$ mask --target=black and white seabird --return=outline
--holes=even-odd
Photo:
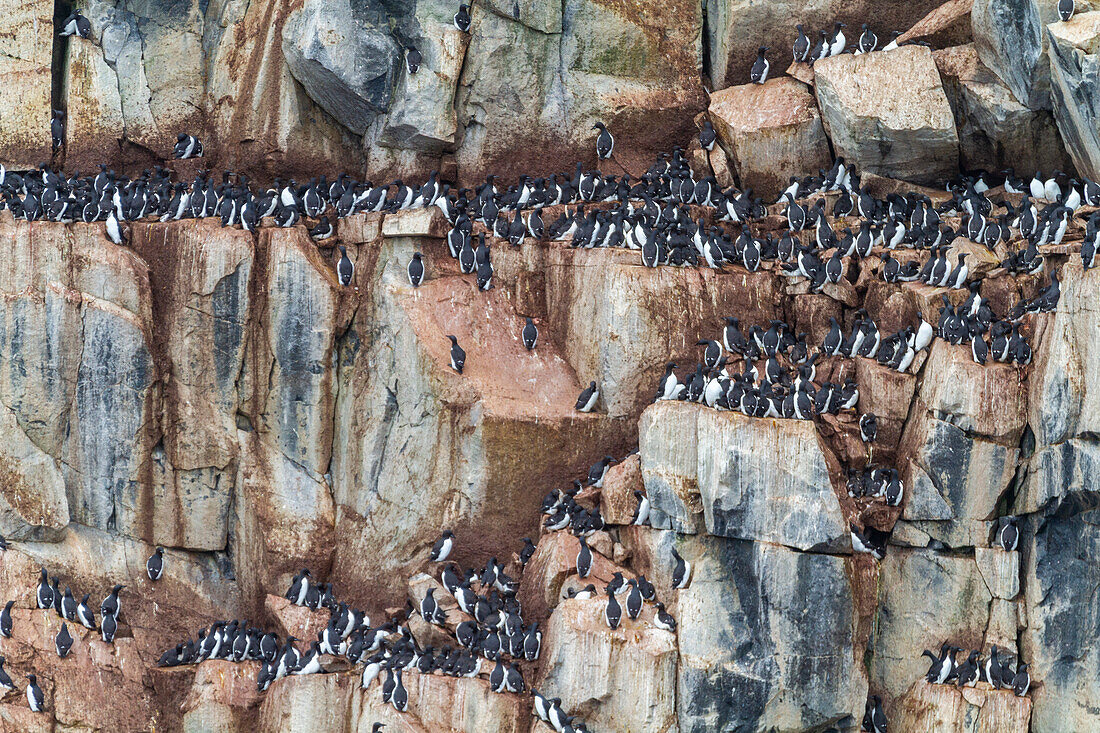
[[[436,562],[443,562],[449,557],[454,545],[454,532],[451,530],[445,530],[439,539],[434,544],[430,554],[431,561]]]
[[[750,79],[752,83],[763,84],[766,82],[770,68],[770,64],[765,55],[769,48],[763,46],[758,48],[758,55],[750,70]]]
[[[868,443],[874,442],[877,435],[877,418],[875,414],[871,413],[864,413],[859,420],[860,435],[863,442]]]
[[[48,609],[53,607],[53,594],[47,576],[47,570],[43,567],[40,572],[40,578],[36,592],[36,598],[37,608],[42,609]]]
[[[203,148],[202,144],[197,137],[184,133],[177,134],[177,141],[173,149],[173,156],[177,159],[189,159],[202,157],[203,153]]]
[[[25,675],[29,681],[26,691],[26,695],[30,709],[34,712],[43,712],[45,709],[45,700],[43,692],[37,683],[36,674]]]
[[[1018,544],[1019,534],[1015,517],[1005,517],[1001,519],[1001,527],[997,534],[997,542],[1001,549],[1008,551],[1012,551],[1016,549]]]
[[[95,622],[94,615],[88,604],[89,594],[84,595],[76,610],[76,621],[86,628],[93,630],[97,628]]]
[[[105,224],[105,231],[110,241],[117,245],[123,245],[126,241],[126,237],[114,209],[112,209],[107,218]]]
[[[65,113],[61,110],[53,110],[53,114],[51,122],[51,134],[53,149],[54,153],[64,145],[64,121]]]
[[[419,68],[422,62],[422,54],[414,47],[411,46],[407,48],[405,56],[406,66],[409,74],[415,74]]]
[[[531,317],[526,317],[526,323],[521,332],[521,336],[524,346],[528,351],[532,350],[536,347],[538,336],[538,329]]]
[[[338,277],[341,285],[348,286],[352,281],[354,274],[354,264],[348,256],[345,245],[340,244],[339,248],[341,255],[336,268]]]
[[[423,280],[425,271],[421,252],[415,252],[407,267],[407,273],[410,284],[414,287],[419,287]]]
[[[1068,22],[1073,17],[1075,10],[1075,0],[1059,0],[1058,5],[1058,13],[1062,22]]]
[[[56,652],[60,658],[66,657],[71,649],[74,641],[69,632],[67,627],[67,623],[63,622],[61,627],[55,637],[55,648]]]
[[[596,147],[598,158],[602,160],[611,158],[614,147],[614,138],[610,132],[602,121],[599,121],[594,124],[593,129],[598,129],[600,132],[596,140]]]
[[[335,229],[327,215],[322,215],[317,225],[308,230],[309,236],[315,241],[322,241],[331,237],[335,233]]]
[[[599,396],[599,392],[596,381],[591,381],[588,387],[583,390],[578,399],[575,405],[575,409],[582,412],[590,412],[594,408]]]
[[[0,656],[0,698],[16,689],[14,682],[3,668],[6,660],[3,656]]]
[[[100,627],[101,635],[102,640],[106,643],[112,643],[117,632],[117,616],[114,614],[104,614]]]
[[[1030,675],[1028,671],[1028,664],[1020,662],[1017,671],[1012,680],[1012,688],[1015,695],[1021,697],[1027,694],[1031,684]]]
[[[7,638],[11,638],[12,634],[12,624],[11,609],[14,604],[14,600],[9,600],[0,614],[0,636]]]
[[[469,5],[465,4],[461,4],[458,11],[453,18],[453,23],[456,29],[465,33],[470,32],[471,22],[471,17],[469,11]]]
[[[681,557],[674,547],[671,551],[675,563],[672,575],[672,587],[676,589],[686,589],[690,583],[691,577],[691,564]]]
[[[867,700],[862,726],[862,730],[866,733],[887,733],[887,721],[880,696],[874,695]]]
[[[450,360],[450,367],[460,374],[462,374],[466,358],[466,353],[458,344],[457,339],[453,334],[446,337],[451,341]]]
[[[616,599],[614,592],[608,591],[607,596],[607,603],[604,610],[604,618],[609,628],[613,630],[617,629],[621,621],[622,615],[622,610],[620,605]]]
[[[699,140],[701,147],[705,150],[709,151],[713,150],[717,137],[715,129],[709,119],[703,121],[703,126],[699,133]]]
[[[151,581],[155,581],[159,580],[163,573],[163,547],[157,546],[153,555],[147,560],[146,568],[148,577]]]
[[[91,29],[89,19],[83,15],[78,11],[74,10],[69,16],[62,21],[59,35],[64,36],[71,36],[76,35],[82,38],[89,38]]]
[[[591,551],[586,542],[584,537],[579,537],[580,547],[576,560],[576,567],[579,578],[586,578],[591,570],[593,560]]]

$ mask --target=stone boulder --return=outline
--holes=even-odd
[[[678,543],[680,553],[694,564],[691,586],[678,592],[679,658],[677,690],[679,730],[683,733],[700,733],[717,730],[799,730],[854,729],[862,715],[868,687],[856,632],[857,620],[848,558],[794,551],[776,545],[718,538],[682,538]]]
[[[850,548],[850,533],[831,483],[828,467],[812,421],[758,419],[687,403],[662,402],[649,407],[643,415],[640,436],[643,475],[649,497],[660,513],[651,520],[656,527],[687,529],[695,491],[702,509],[705,531],[711,535],[782,544],[802,550],[836,552]],[[672,465],[661,466],[659,455],[671,458]],[[695,412],[694,418],[676,413]]]
[[[894,51],[859,55],[848,54],[829,58],[815,65],[816,93],[823,120],[837,155],[844,157],[861,171],[921,183],[930,183],[949,178],[957,168],[959,141],[950,104],[947,99],[930,50],[922,46],[904,46]]]
[[[418,33],[409,41],[422,54],[423,62],[416,74],[409,75],[404,68],[398,73],[391,103],[386,113],[368,133],[365,139],[375,139],[379,145],[399,150],[439,154],[446,149],[453,149],[457,139],[458,125],[455,107],[455,96],[470,36],[455,29],[452,20],[456,8],[451,2],[416,2],[413,19]]]
[[[828,144],[814,97],[805,85],[789,77],[779,77],[768,80],[764,85],[752,84],[731,87],[712,93],[708,115],[715,127],[722,145],[729,155],[743,188],[752,187],[755,193],[772,201],[788,186],[790,176],[802,176],[807,172],[829,167],[831,160]]]
[[[1034,436],[1034,449],[1028,460],[1028,471],[1014,502],[1016,513],[1034,512],[1060,496],[1082,491],[1099,492],[1100,444],[1096,439],[1100,426],[1100,367],[1090,355],[1100,350],[1100,337],[1095,328],[1100,270],[1084,271],[1075,255],[1061,270],[1063,281],[1059,305],[1055,313],[1042,317],[1047,320],[1028,384],[1028,424]]]
[[[182,705],[182,730],[186,733],[198,733],[215,730],[233,733],[249,729],[254,717],[254,708],[258,707],[263,695],[256,688],[257,665],[237,663],[224,660],[207,660],[196,668],[193,683]]]
[[[368,19],[353,9],[350,0],[305,0],[300,7],[291,12],[282,28],[282,50],[291,74],[305,89],[309,96],[346,128],[357,134],[363,134],[375,118],[390,107],[396,77],[403,62],[403,50],[390,34],[375,24],[386,17],[377,11],[368,14],[379,17]]]
[[[1046,36],[1049,40],[1050,90],[1056,120],[1067,149],[1079,173],[1094,179],[1100,176],[1100,104],[1097,100],[1097,90],[1100,83],[1100,12],[1087,12],[1076,16],[1068,23],[1057,22],[1048,26]]]
[[[1032,110],[1017,101],[1008,88],[979,59],[975,43],[937,51],[933,54],[954,113],[959,136],[962,166],[967,169],[999,170],[1012,166],[1023,175],[1030,175],[1036,171],[1068,170],[1073,164],[1066,152],[1052,113],[1046,110]]]
[[[178,131],[202,129],[204,101],[204,80],[203,15],[206,4],[193,0],[167,5],[155,3],[129,3],[95,0],[82,9],[90,21],[92,33],[107,68],[97,64],[97,73],[83,82],[100,105],[114,105],[110,87],[115,85],[125,125],[125,138],[132,146],[123,155],[131,161],[145,163],[160,157],[168,157]],[[73,147],[83,166],[100,161],[106,148],[84,150]],[[102,138],[88,142],[100,143]]]
[[[300,172],[306,179],[322,169],[330,169],[334,160],[350,171],[364,163],[360,137],[353,135],[312,99],[291,73],[284,56],[282,30],[297,5],[274,0],[229,0],[208,5],[202,24],[205,71],[205,119],[207,158],[212,169],[228,167],[268,178]]]
[[[974,0],[971,18],[974,39],[981,61],[1008,87],[1015,99],[1029,109],[1051,109],[1050,65],[1045,52],[1049,43],[1044,30],[1047,25],[1058,20],[1056,0]]]
[[[618,630],[610,630],[602,617],[607,598],[595,598],[585,601],[571,599],[563,601],[553,613],[545,628],[541,659],[541,673],[536,686],[545,697],[561,697],[564,710],[578,716],[594,729],[623,733],[634,731],[664,731],[675,725],[677,657],[675,634],[652,626],[652,617],[648,610],[633,622],[625,617]]]
[[[52,142],[50,136],[53,32],[54,5],[46,0],[20,0],[7,5],[0,33],[0,77],[5,93],[0,108],[0,163],[11,169],[33,168],[49,157]]]
[[[641,471],[640,455],[635,453],[610,467],[605,475],[600,493],[600,510],[605,521],[611,524],[624,525],[632,523],[638,509],[639,501],[634,495],[634,491],[642,491],[644,487]]]
[[[972,39],[970,19],[974,0],[947,0],[942,4],[934,9],[898,37],[898,43],[903,44],[918,40],[930,43],[935,47],[953,46],[969,43]]]

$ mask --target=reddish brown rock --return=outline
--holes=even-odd
[[[285,597],[268,594],[265,599],[264,607],[267,614],[274,624],[274,630],[283,638],[293,636],[308,643],[317,638],[318,633],[324,629],[329,619],[329,614],[326,609],[314,611],[304,606],[294,605]]]
[[[583,579],[577,576],[576,560],[580,547],[578,539],[564,530],[544,534],[539,540],[536,552],[528,564],[522,576],[519,598],[526,613],[530,612],[533,618],[545,618],[559,603],[570,587],[579,590],[591,582],[600,592],[612,578],[615,572],[623,572],[625,577],[633,576],[596,551],[592,553],[593,562],[589,576]]]
[[[974,0],[949,0],[938,6],[897,38],[899,44],[917,40],[925,40],[935,47],[952,46],[967,43],[971,40],[970,15]]]
[[[790,78],[777,77],[762,85],[750,84],[727,88],[712,94],[709,113],[723,146],[729,154],[743,188],[750,187],[767,200],[773,200],[789,183],[789,177],[803,175],[829,165],[831,160],[823,126],[813,95],[802,83]]]
[[[619,463],[610,467],[605,475],[600,496],[600,508],[602,516],[607,523],[620,525],[631,524],[639,503],[633,491],[641,491],[644,487],[642,479],[640,458],[639,454],[632,454]]]

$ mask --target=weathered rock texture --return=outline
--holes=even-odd
[[[968,169],[1002,170],[1012,166],[1023,174],[1032,174],[1036,171],[1066,170],[1072,165],[1051,113],[1046,110],[1032,110],[1017,101],[1010,90],[981,62],[973,43],[937,51],[933,54],[944,82],[944,87],[954,112],[960,144],[961,164]]]
[[[855,163],[861,171],[922,183],[948,178],[956,168],[959,142],[951,109],[930,51],[923,46],[906,46],[889,52],[831,57],[815,65],[816,92],[823,119],[837,154]]]
[[[1054,22],[1046,28],[1049,41],[1050,91],[1055,117],[1069,153],[1079,171],[1093,178],[1100,176],[1100,109],[1097,105],[1097,86],[1100,74],[1100,12],[1087,12],[1075,17],[1068,23]]]
[[[805,85],[787,76],[769,80],[765,85],[750,84],[733,87],[712,94],[708,114],[743,186],[753,188],[759,195],[774,199],[787,186],[790,177],[829,166],[831,158],[820,115],[813,95]]]

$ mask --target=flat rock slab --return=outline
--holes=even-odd
[[[1056,122],[1078,172],[1095,179],[1100,173],[1100,76],[1100,12],[1090,12],[1076,16],[1068,23],[1053,23],[1048,26],[1049,48],[1050,93]]]
[[[929,183],[949,177],[956,168],[959,142],[952,113],[930,50],[922,46],[906,46],[893,51],[858,55],[847,54],[826,59],[815,64],[817,98],[824,122],[837,153],[857,165],[860,170],[919,183]]]
[[[655,527],[670,527],[680,532],[702,531],[718,536],[777,543],[803,550],[842,552],[850,550],[850,534],[831,484],[828,469],[813,422],[754,418],[681,402],[658,402],[643,413],[641,428],[642,475],[654,510],[653,523]],[[703,522],[699,527],[698,514],[701,509]]]
[[[829,166],[831,157],[821,120],[813,95],[805,84],[790,77],[777,77],[762,85],[750,84],[732,87],[712,93],[709,114],[723,145],[730,154],[743,187],[750,187],[765,198],[772,199],[788,186],[788,178]]]

